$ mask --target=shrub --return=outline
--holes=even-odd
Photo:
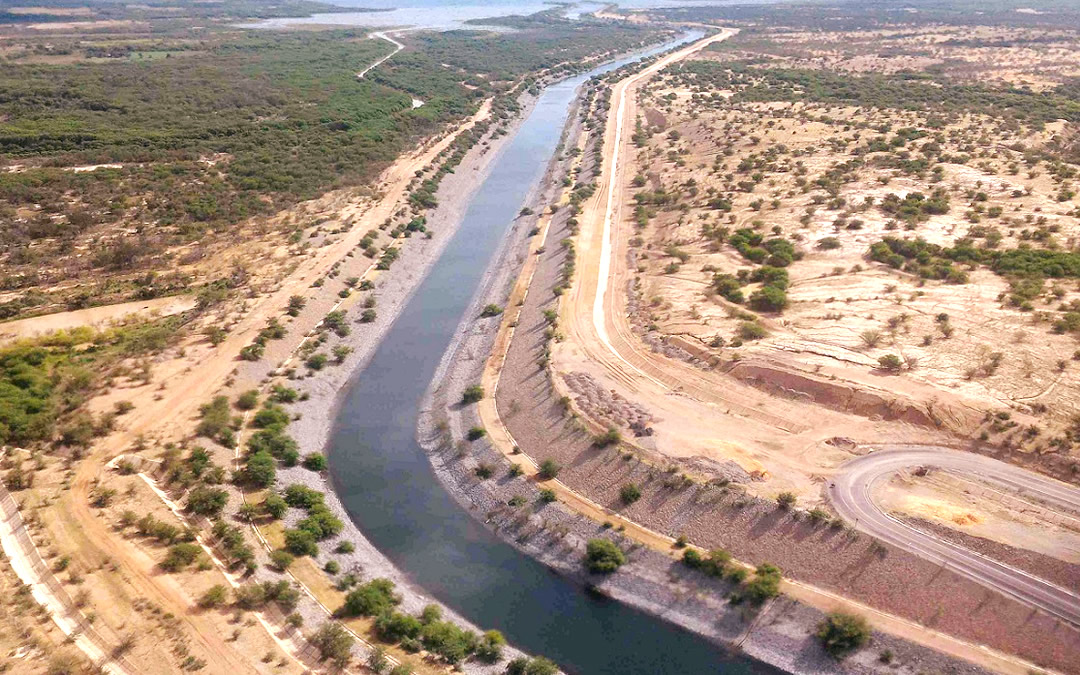
[[[354,640],[353,636],[339,623],[332,621],[327,621],[314,633],[309,637],[309,641],[317,648],[321,659],[330,661],[339,668],[344,668],[349,661]]]
[[[759,323],[755,321],[744,321],[739,324],[738,334],[740,338],[747,341],[760,339],[764,338],[768,335],[768,331]]]
[[[497,316],[503,313],[503,308],[493,303],[485,306],[482,311],[480,316],[486,318]]]
[[[587,544],[585,563],[588,570],[593,573],[607,574],[616,571],[626,560],[624,553],[616,544],[609,540],[599,538],[590,540]]]
[[[883,370],[890,372],[898,372],[902,366],[902,360],[894,354],[887,354],[880,357],[878,360],[879,367]]]
[[[558,463],[551,459],[546,459],[541,462],[538,474],[541,480],[551,480],[557,477],[562,468]]]
[[[781,577],[780,569],[768,563],[763,563],[757,567],[753,579],[746,584],[747,595],[753,603],[760,604],[769,599],[779,595],[779,584]]]
[[[319,504],[309,509],[309,515],[297,524],[298,529],[309,532],[319,541],[339,534],[343,528],[343,522],[323,505]]]
[[[483,480],[490,478],[493,474],[493,468],[491,465],[484,463],[480,463],[474,470],[474,474],[479,478]]]
[[[252,420],[252,426],[258,429],[268,429],[281,430],[290,423],[290,414],[278,405],[272,403],[268,403],[255,414]]]
[[[225,490],[206,486],[198,486],[188,493],[186,509],[196,514],[213,518],[218,516],[228,501],[228,495]]]
[[[816,634],[826,652],[836,658],[842,658],[851,652],[865,645],[869,639],[871,631],[869,624],[863,617],[842,612],[834,612],[827,615],[825,619],[818,624]]]
[[[263,503],[263,510],[272,518],[276,520],[283,517],[288,507],[287,503],[279,495],[271,493],[267,495]]]
[[[555,675],[559,672],[558,667],[555,663],[543,657],[530,658],[526,657],[521,657],[511,661],[507,666],[505,671],[505,675]]]
[[[291,484],[285,489],[284,496],[285,501],[289,506],[309,510],[316,505],[321,505],[325,502],[323,493],[317,490],[313,489],[301,484]]]
[[[377,316],[376,310],[370,308],[364,310],[361,315],[360,322],[363,323],[370,323],[374,322]]]
[[[778,494],[776,500],[779,507],[786,510],[795,506],[797,499],[796,494],[786,491]]]
[[[325,470],[327,466],[327,460],[325,456],[319,453],[311,453],[306,455],[303,461],[303,465],[306,469],[317,472]]]
[[[475,426],[470,428],[467,432],[466,437],[469,441],[474,441],[478,440],[486,435],[486,431],[483,427]]]
[[[205,609],[220,607],[226,603],[228,599],[228,590],[224,585],[218,584],[213,586],[202,595],[198,601],[198,606]]]
[[[398,642],[406,638],[415,638],[419,637],[422,627],[420,620],[410,615],[399,612],[384,612],[377,617],[375,623],[375,629],[380,639],[393,643]]]
[[[556,501],[557,497],[554,491],[550,489],[544,489],[540,490],[539,497],[541,502],[546,503],[550,503]]]
[[[464,630],[449,621],[432,621],[423,626],[421,632],[421,640],[425,648],[441,657],[450,664],[456,664],[463,660],[477,648],[477,636],[472,631]]]
[[[284,572],[295,560],[294,556],[288,551],[281,549],[276,549],[269,554],[269,558],[272,566],[280,572]]]
[[[333,575],[337,575],[340,571],[340,566],[338,562],[333,560],[328,560],[325,564],[323,568],[326,573]]]
[[[635,483],[629,483],[620,488],[620,498],[624,504],[629,505],[640,499],[641,495],[641,490]]]
[[[349,541],[341,541],[335,549],[335,552],[342,554],[352,553],[356,549],[353,543]]]
[[[281,385],[274,385],[270,397],[275,403],[294,403],[299,397],[298,392],[294,389]]]
[[[305,365],[312,370],[317,371],[322,370],[326,365],[328,361],[328,357],[324,354],[319,353],[309,356],[305,361]]]
[[[318,553],[317,537],[312,532],[302,529],[286,529],[284,532],[285,544],[285,550],[294,555],[299,556],[308,556],[315,557]]]
[[[170,572],[176,572],[185,568],[194,561],[201,553],[202,549],[198,544],[186,542],[181,542],[171,546],[164,560],[161,564],[162,568]]]
[[[786,293],[783,289],[775,286],[767,285],[753,292],[749,299],[749,306],[757,311],[768,312],[779,312],[786,308],[788,304]]]
[[[375,616],[390,611],[401,602],[401,598],[394,592],[395,584],[390,580],[383,578],[378,578],[358,586],[347,594],[343,606],[336,612],[340,616],[352,617],[357,616]]]
[[[506,641],[503,635],[498,630],[490,630],[485,632],[475,650],[477,658],[488,663],[495,663],[501,658],[502,652],[502,648],[506,645]]]
[[[253,409],[258,405],[259,392],[253,389],[244,392],[240,394],[236,401],[236,407],[244,411]]]
[[[465,389],[462,398],[462,403],[467,405],[470,404],[475,403],[483,399],[484,395],[484,390],[482,386],[478,384],[474,384]]]
[[[621,436],[618,430],[614,427],[609,427],[607,431],[601,434],[596,435],[593,439],[593,444],[599,448],[603,448],[615,445],[621,442]]]

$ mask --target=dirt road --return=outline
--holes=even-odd
[[[845,464],[829,485],[828,496],[839,514],[861,531],[942,565],[955,572],[1080,627],[1080,597],[1077,593],[919,530],[891,516],[880,508],[874,498],[874,487],[900,471],[920,467],[933,467],[968,475],[978,476],[980,480],[1001,486],[1008,491],[1030,498],[1062,511],[1080,512],[1080,489],[988,457],[937,447],[910,447],[873,452]]]

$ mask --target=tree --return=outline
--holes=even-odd
[[[816,634],[826,652],[838,659],[863,646],[868,642],[871,631],[869,624],[863,617],[842,612],[834,612],[827,615],[825,619],[818,624]]]
[[[330,660],[337,668],[343,668],[348,664],[354,640],[353,636],[339,623],[334,621],[328,621],[323,624],[310,636],[309,641],[318,649],[321,660]]]
[[[588,571],[595,573],[607,574],[616,571],[626,560],[624,553],[615,543],[607,539],[597,538],[588,541],[585,562]]]

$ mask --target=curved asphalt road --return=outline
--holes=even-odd
[[[886,513],[873,501],[873,488],[901,470],[919,467],[936,468],[973,477],[1042,503],[1056,510],[1080,514],[1080,489],[1018,467],[984,456],[932,446],[906,446],[902,448],[875,451],[844,464],[830,483],[828,495],[839,515],[855,525],[856,529],[934,562],[977,582],[1080,628],[1080,594],[1077,589],[1067,589],[914,528]]]

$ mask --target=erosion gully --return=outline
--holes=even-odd
[[[513,644],[529,652],[549,656],[570,673],[776,673],[775,669],[725,651],[704,639],[621,603],[592,594],[499,539],[452,499],[437,480],[427,456],[415,439],[420,401],[507,228],[542,175],[556,149],[578,87],[590,77],[701,37],[700,32],[547,87],[470,203],[459,230],[399,316],[365,369],[355,377],[342,400],[328,447],[332,483],[354,522],[370,541],[418,585],[480,627],[500,629]]]

